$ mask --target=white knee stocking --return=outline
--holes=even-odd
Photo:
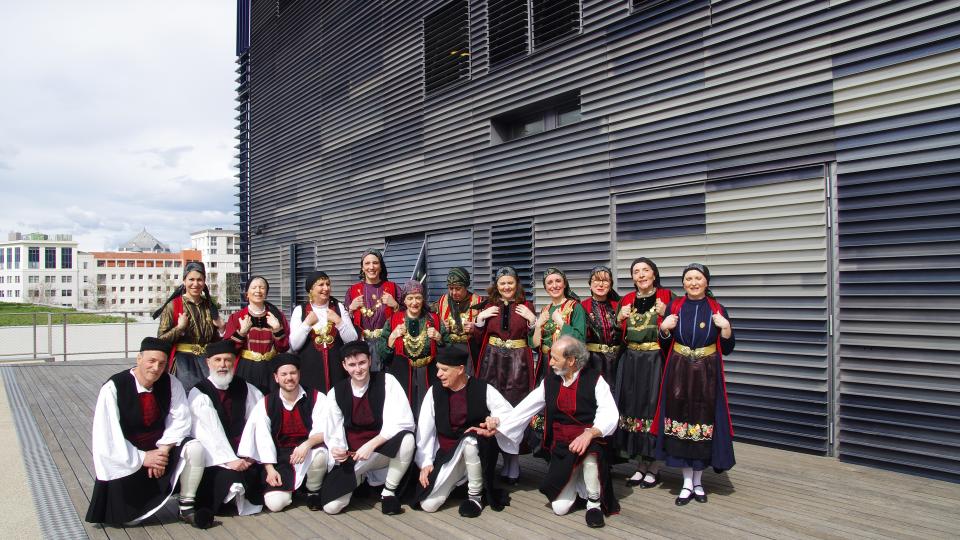
[[[476,443],[469,439],[464,445],[463,449],[464,455],[464,461],[467,477],[468,494],[471,498],[476,497],[480,497],[483,487],[483,474],[482,465],[479,454],[479,449]]]
[[[182,450],[181,458],[184,462],[184,467],[181,473],[180,480],[180,499],[183,501],[189,501],[191,507],[202,478],[204,466],[203,449],[199,441],[195,440],[191,440],[186,444]]]
[[[264,502],[268,509],[274,512],[279,512],[281,511],[292,503],[292,493],[283,491],[272,491],[264,494]]]
[[[325,449],[316,450],[313,459],[308,469],[305,483],[306,487],[309,492],[317,492],[321,486],[327,470],[327,454]]]
[[[596,508],[600,507],[600,500],[601,488],[599,474],[599,469],[596,455],[591,454],[584,459],[581,469],[588,499],[587,504],[587,509]]]
[[[390,459],[389,465],[382,496],[393,496],[409,466],[412,461],[415,449],[415,441],[413,433],[406,433],[403,438],[398,452],[395,458]]]

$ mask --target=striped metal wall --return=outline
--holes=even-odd
[[[761,328],[763,306],[738,305],[746,340],[740,360],[731,359],[731,379],[737,379],[739,436],[881,466],[907,455],[907,470],[956,480],[959,358],[943,351],[959,348],[951,299],[958,294],[956,218],[950,193],[956,179],[958,22],[960,1],[706,0],[581,0],[579,33],[490,66],[488,0],[469,0],[470,78],[426,95],[423,74],[423,19],[450,2],[429,0],[352,2],[292,0],[278,17],[274,0],[254,0],[250,13],[250,271],[278,277],[282,269],[278,246],[317,242],[319,263],[331,274],[338,297],[354,279],[362,249],[384,246],[388,238],[453,230],[472,230],[473,266],[478,289],[498,264],[498,225],[528,222],[533,283],[547,266],[561,265],[582,294],[590,266],[619,258],[612,221],[628,193],[703,185],[704,230],[709,234],[716,205],[763,213],[751,201],[811,193],[814,176],[779,182],[800,190],[760,196],[744,186],[710,191],[726,179],[779,176],[789,171],[826,170],[817,182],[827,229],[817,249],[827,262],[804,259],[779,287],[810,293],[810,307],[781,307],[804,312],[802,329]],[[555,96],[580,93],[581,121],[505,143],[492,143],[491,120]],[[755,302],[760,262],[720,263],[717,283],[739,302]],[[906,318],[903,340],[894,340],[881,312],[888,309]],[[887,271],[907,260],[904,295]],[[824,309],[836,316],[833,341],[823,342]],[[693,218],[698,204],[677,202],[678,218]],[[829,421],[839,422],[839,444],[830,445]],[[835,188],[838,205],[828,210],[827,195]],[[762,337],[780,331],[783,342]],[[802,211],[789,219],[814,219]]]

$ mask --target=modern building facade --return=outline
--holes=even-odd
[[[302,297],[301,279],[316,266],[330,273],[338,296],[355,279],[362,249],[384,246],[392,280],[422,277],[435,297],[450,266],[465,265],[482,288],[498,265],[514,264],[535,293],[544,268],[559,265],[582,294],[591,266],[611,263],[625,292],[629,262],[641,254],[658,262],[666,285],[679,290],[679,270],[690,261],[705,262],[713,273],[712,287],[732,316],[739,343],[725,365],[737,439],[837,457],[849,461],[960,482],[960,272],[960,1],[723,0],[429,0],[357,2],[238,0],[238,172],[241,270],[270,278],[272,300],[287,308]]]
[[[55,306],[80,307],[81,274],[78,256],[77,243],[70,234],[58,234],[28,233],[10,232],[6,241],[0,241],[0,301],[45,304]]]
[[[183,268],[189,261],[201,261],[201,253],[196,250],[184,250],[176,253],[160,252],[136,252],[132,251],[92,252],[95,264],[92,272],[95,276],[96,292],[96,309],[109,311],[150,312],[159,307],[181,282]]]

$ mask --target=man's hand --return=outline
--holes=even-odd
[[[579,455],[583,455],[591,444],[595,434],[593,428],[590,428],[586,430],[569,444],[569,450]]]
[[[231,461],[225,464],[226,468],[230,469],[235,471],[242,472],[248,469],[251,465],[249,461],[243,458]]]
[[[149,468],[165,468],[169,461],[168,452],[163,449],[158,449],[147,451],[145,454],[143,462],[143,466]]]
[[[291,454],[290,459],[290,465],[297,465],[303,463],[310,450],[306,443],[302,443],[295,448]]]
[[[342,463],[352,456],[346,448],[331,448],[330,451],[332,456],[337,463]]]
[[[430,484],[429,480],[429,476],[435,468],[432,464],[424,466],[420,471],[419,482],[423,488],[427,488]]]
[[[272,464],[265,464],[266,474],[266,483],[270,486],[274,487],[278,487],[282,486],[282,480],[281,476],[278,471],[274,468]]]
[[[359,448],[354,454],[355,460],[359,461],[363,461],[369,459],[372,454],[377,448],[372,444],[373,440],[366,443]]]
[[[496,429],[488,429],[483,427],[483,423],[478,427],[476,426],[468,428],[464,433],[474,433],[480,436],[487,438],[494,436],[497,432]]]

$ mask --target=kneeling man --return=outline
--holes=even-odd
[[[603,527],[604,516],[619,512],[619,504],[614,495],[610,478],[610,462],[606,455],[612,450],[608,437],[613,434],[618,424],[619,414],[608,385],[599,372],[586,366],[590,356],[584,344],[571,336],[561,336],[551,349],[549,362],[553,372],[545,376],[544,380],[503,419],[489,418],[483,427],[495,429],[519,443],[529,421],[542,409],[545,413],[543,447],[550,452],[549,468],[539,490],[550,499],[553,511],[559,516],[569,512],[578,495],[586,500],[586,523],[591,527]]]
[[[384,514],[390,515],[402,513],[397,492],[413,458],[415,450],[413,414],[405,392],[398,381],[392,375],[382,372],[370,373],[371,357],[369,345],[363,341],[354,341],[343,346],[341,350],[343,366],[350,377],[338,382],[330,391],[327,398],[328,408],[325,417],[325,432],[330,453],[330,469],[321,492],[323,510],[330,514],[337,514],[349,504],[353,493],[364,477],[371,486],[384,485],[381,495],[381,509]]]
[[[500,417],[507,415],[513,408],[494,387],[481,380],[467,377],[466,369],[469,354],[465,347],[449,346],[440,350],[436,359],[439,382],[434,384],[427,392],[421,407],[417,429],[417,446],[416,461],[420,471],[417,498],[422,509],[432,513],[440,508],[456,486],[466,481],[469,497],[460,505],[459,514],[465,517],[478,517],[483,509],[482,497],[486,494],[486,502],[496,511],[501,511],[510,499],[504,490],[497,489],[495,469],[500,447],[506,452],[516,454],[518,450],[517,444],[501,434],[496,434],[497,439],[477,434],[477,429],[489,416]]]
[[[258,513],[262,509],[263,497],[261,481],[261,467],[252,459],[238,457],[237,451],[246,422],[254,408],[263,396],[257,388],[235,375],[236,355],[234,341],[223,340],[207,345],[205,352],[210,375],[189,391],[188,399],[193,419],[192,435],[203,447],[203,476],[196,495],[196,508],[208,510],[214,514],[218,513],[225,502],[234,501],[240,516]]]
[[[96,405],[92,434],[92,450],[96,479],[86,518],[87,522],[120,525],[134,525],[158,511],[172,495],[185,468],[188,472],[182,477],[180,518],[202,529],[212,524],[212,515],[199,520],[193,508],[193,497],[201,479],[203,462],[202,447],[190,439],[191,415],[183,387],[178,380],[167,373],[167,364],[171,343],[148,336],[142,341],[135,368],[114,374],[101,388]]]
[[[264,503],[273,512],[281,511],[292,503],[294,492],[306,481],[308,508],[319,511],[319,491],[326,473],[327,450],[321,446],[324,441],[322,417],[325,406],[325,395],[314,390],[306,390],[300,386],[300,358],[294,354],[282,353],[273,359],[274,379],[279,387],[262,398],[254,408],[245,426],[239,445],[238,455],[255,460],[263,465]]]

